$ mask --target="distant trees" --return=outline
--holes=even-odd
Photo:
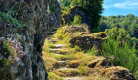
[[[138,31],[136,28],[138,28],[138,17],[137,17],[132,14],[129,14],[125,16],[122,15],[114,16],[105,17],[107,16],[102,16],[100,26],[100,31],[105,31],[105,29],[106,29],[115,28],[113,27],[121,28],[125,30],[129,33],[131,37],[137,37],[138,39],[138,35],[136,34]]]

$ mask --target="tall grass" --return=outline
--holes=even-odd
[[[103,55],[109,58],[112,63],[116,66],[122,66],[132,71],[134,75],[135,74],[136,76],[136,72],[138,71],[138,57],[136,56],[137,50],[135,48],[135,44],[131,47],[130,48],[129,41],[122,45],[124,46],[120,47],[119,45],[119,41],[117,40],[112,39],[114,38],[109,38],[106,43],[105,41],[102,45],[102,52],[101,50],[102,55]],[[113,57],[110,56],[115,56]]]
[[[94,56],[98,54],[98,50],[95,48],[98,46],[94,45],[91,49],[89,49],[86,53],[91,56]]]
[[[49,80],[66,80],[64,78],[59,76],[54,73],[50,72],[48,72],[49,78]]]

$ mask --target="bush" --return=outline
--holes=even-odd
[[[135,48],[135,43],[132,48],[129,44],[129,41],[122,45],[124,46],[120,47],[119,45],[119,41],[112,38],[109,38],[108,41],[103,43],[102,46],[102,52],[101,50],[102,55],[103,55],[110,59],[111,62],[116,66],[122,66],[126,68],[127,68],[133,72],[134,75],[138,70],[138,66],[137,68],[138,64],[138,59],[136,55],[137,51]]]
[[[119,28],[116,27],[111,29],[106,29],[105,32],[110,38],[112,35],[112,39],[113,37],[116,41],[118,39],[120,41],[124,39],[125,40],[130,40],[131,38],[129,34],[126,30]]]

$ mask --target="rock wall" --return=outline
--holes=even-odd
[[[17,19],[21,22],[19,23],[25,24],[23,30],[19,29],[15,30],[13,33],[9,33],[12,35],[19,40],[19,41],[23,47],[23,52],[24,50],[25,54],[23,57],[22,56],[18,62],[8,65],[4,71],[6,78],[5,76],[5,80],[48,80],[48,75],[45,68],[42,57],[42,53],[41,53],[45,38],[48,30],[49,24],[49,5],[51,2],[51,0],[0,0],[0,10],[3,11],[4,11],[4,9],[8,7],[10,9],[14,8],[16,11],[16,19]],[[61,13],[59,9],[57,10],[55,10],[59,13],[58,15]],[[57,2],[52,4],[54,4],[59,5],[57,1],[55,1]],[[58,16],[57,20],[58,19],[62,18],[59,16]],[[57,23],[60,24],[60,22]]]
[[[60,5],[57,0],[52,0],[50,4],[51,4],[50,7],[53,6],[53,8],[56,10],[50,11],[50,16],[49,14],[50,18],[49,21],[50,19],[50,28],[51,26],[55,27],[59,27],[61,24],[61,9]]]

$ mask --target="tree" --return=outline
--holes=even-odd
[[[87,9],[92,12],[91,13],[90,12],[91,18],[92,26],[91,24],[92,28],[92,32],[99,32],[99,28],[101,15],[99,14],[102,14],[103,9],[102,4],[103,4],[103,0],[87,0]]]

